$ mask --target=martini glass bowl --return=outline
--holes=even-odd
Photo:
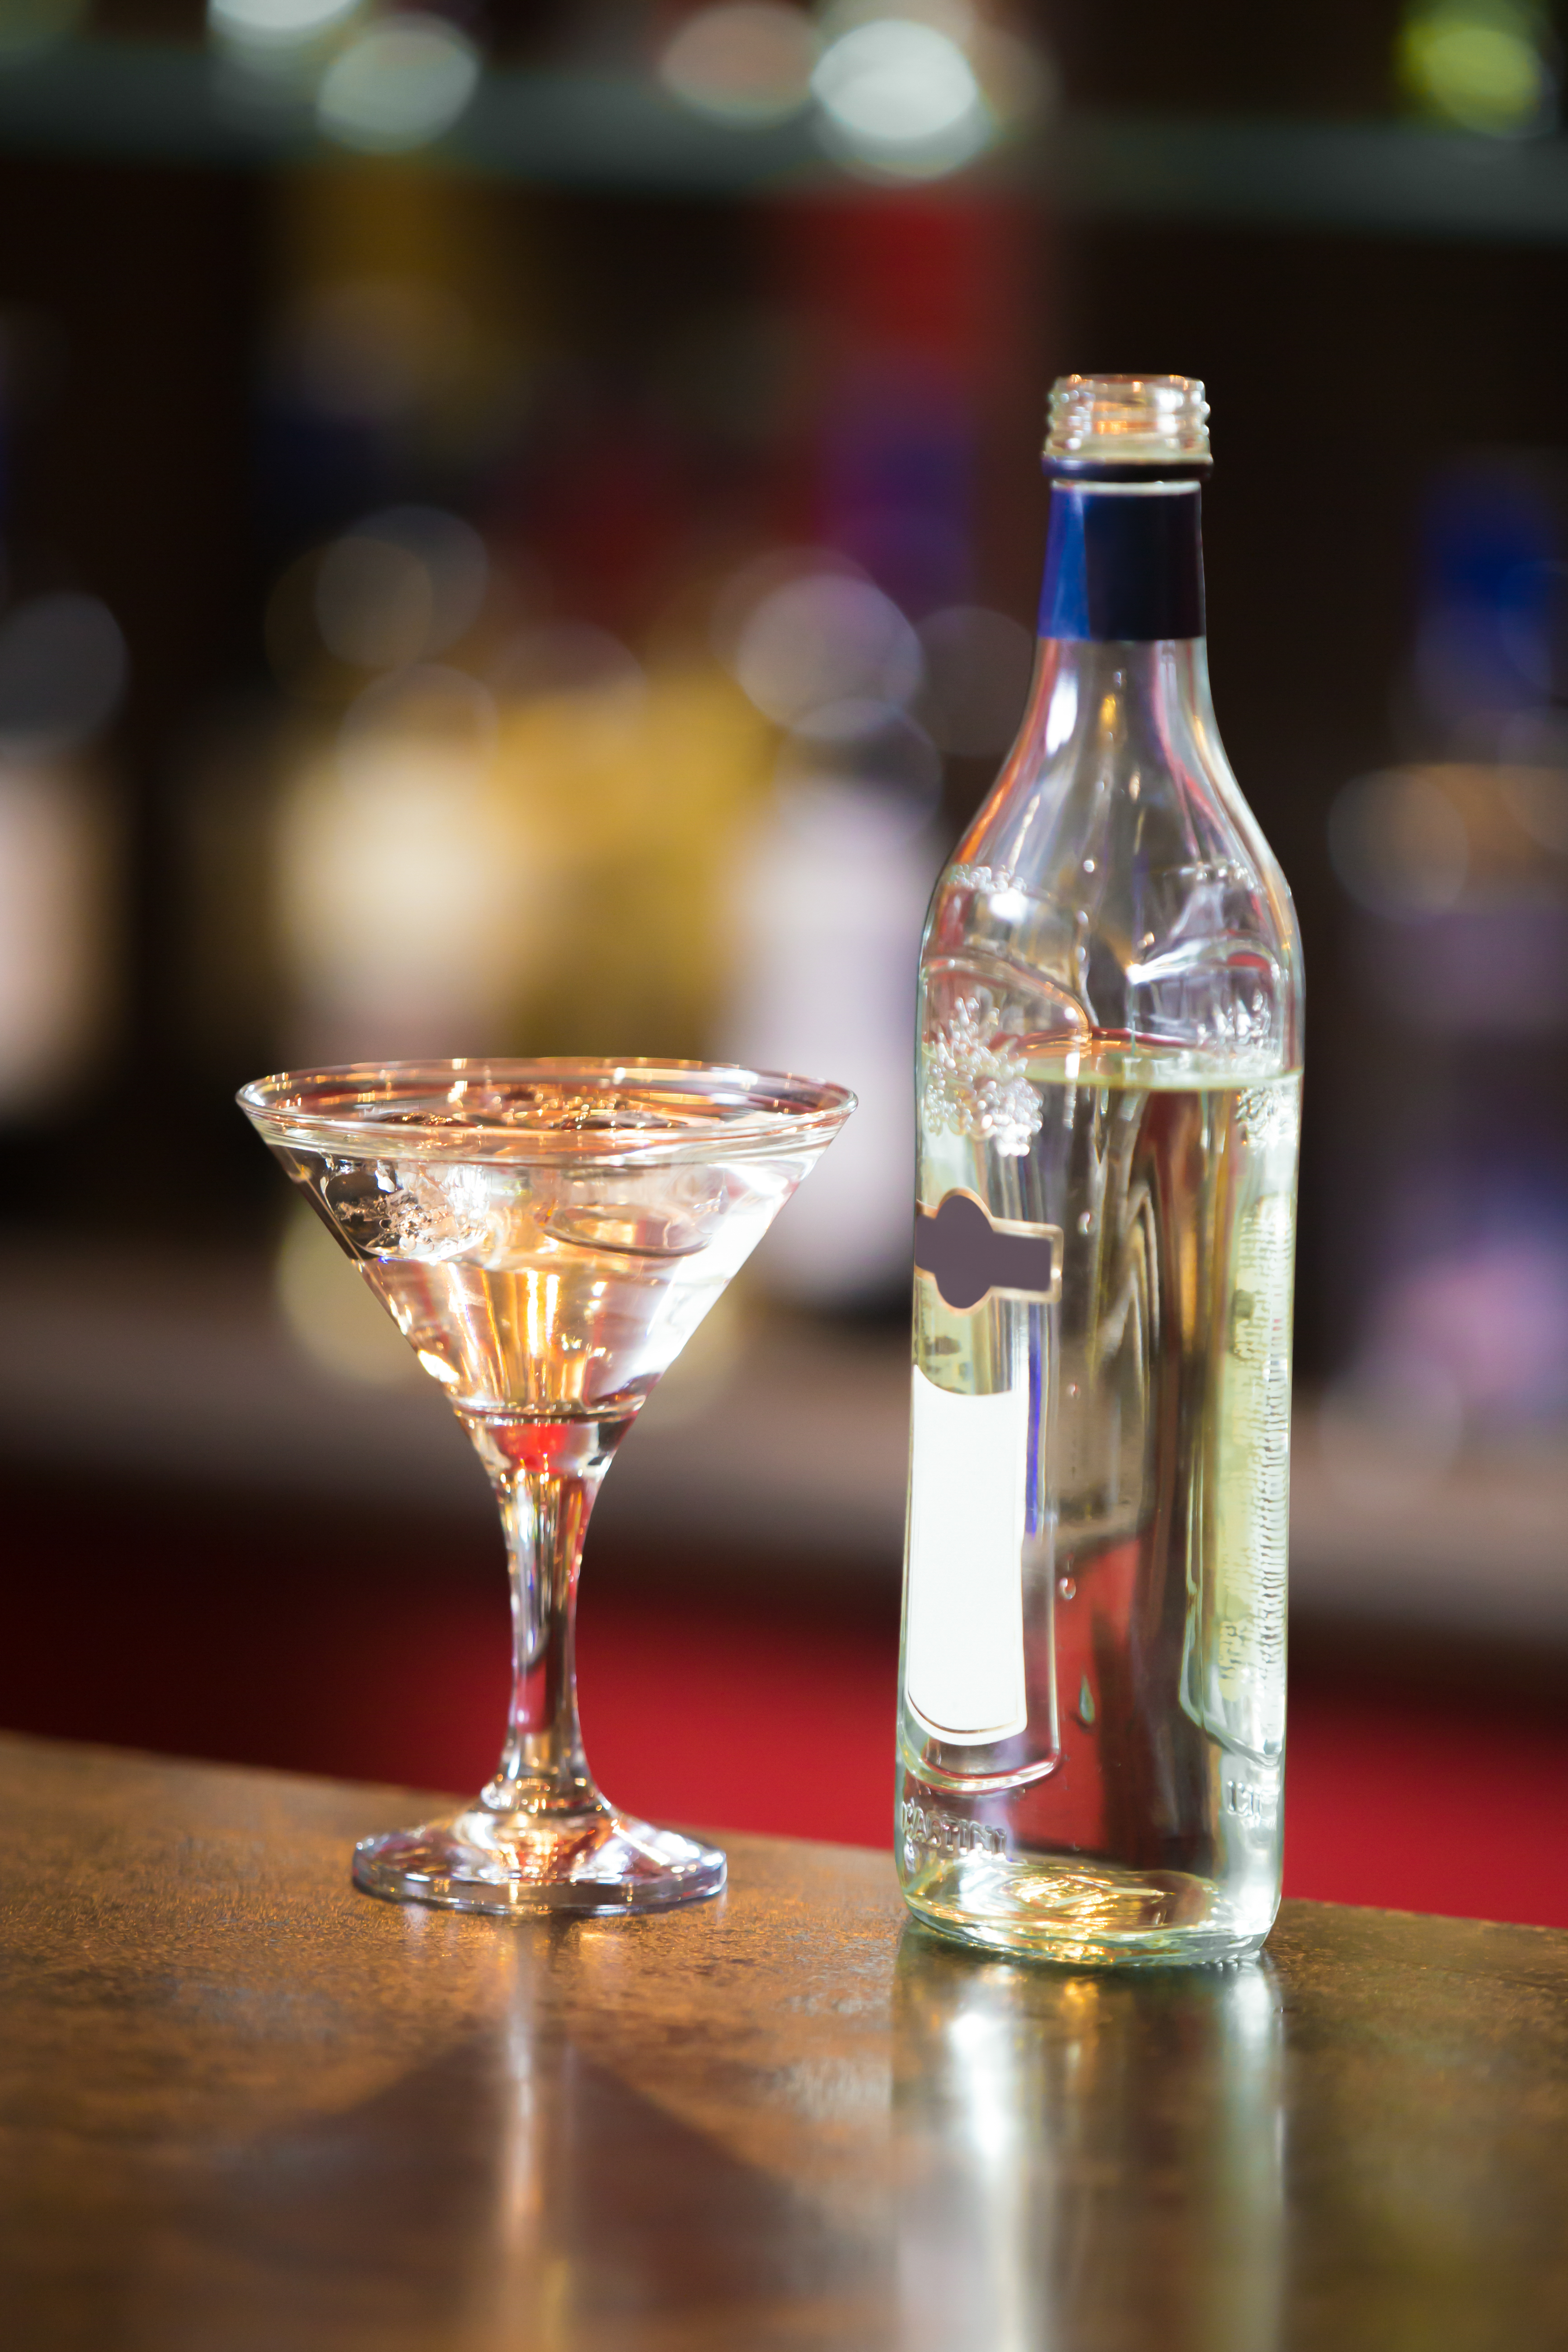
[[[846,1089],[735,1067],[687,1063],[550,1059],[369,1064],[264,1078],[241,1089],[239,1103],[446,1394],[484,1463],[499,1503],[510,1568],[514,1660],[507,1737],[494,1779],[456,1816],[361,1841],[353,1855],[355,1882],[377,1895],[483,1913],[613,1913],[658,1907],[718,1893],[726,1878],[723,1853],[621,1813],[594,1786],[578,1726],[574,1655],[574,1609],[583,1538],[607,1464],[653,1387],[854,1108]]]

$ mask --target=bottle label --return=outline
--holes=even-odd
[[[1054,1300],[1059,1297],[1063,1236],[1059,1227],[993,1218],[977,1195],[964,1188],[951,1188],[933,1213],[917,1204],[914,1256],[916,1272],[932,1280],[944,1305],[960,1314],[973,1310],[992,1295]]]
[[[905,1698],[926,1731],[943,1742],[973,1746],[1011,1738],[1026,1728],[1022,1570],[1027,1452],[1027,1389],[1023,1387],[975,1397],[937,1387],[918,1367],[913,1370],[910,1510],[905,1630]]]

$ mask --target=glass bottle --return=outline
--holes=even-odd
[[[1045,462],[1052,490],[1038,660],[1019,738],[935,891],[921,959],[914,1362],[895,1856],[907,1903],[929,1927],[984,1945],[1076,1963],[1226,1960],[1259,1948],[1279,1907],[1283,1760],[1290,1340],[1302,1019],[1300,946],[1289,890],[1220,748],[1206,677],[1200,525],[1201,482],[1210,465],[1204,386],[1178,377],[1067,377],[1053,388]]]

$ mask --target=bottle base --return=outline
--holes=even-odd
[[[1171,1871],[1137,1871],[1085,1856],[968,1857],[947,1857],[909,1875],[901,1884],[905,1902],[917,1921],[943,1937],[1007,1955],[1076,1968],[1204,1966],[1240,1961],[1259,1951],[1274,1922],[1278,1894],[1247,1887],[1242,1901],[1197,1874]]]

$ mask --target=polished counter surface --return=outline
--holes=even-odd
[[[731,1835],[730,1892],[684,1913],[578,1923],[489,1921],[375,1903],[349,1884],[352,1839],[411,1818],[407,1793],[0,1737],[6,1835],[0,1855],[0,2303],[6,2340],[31,2352],[1491,2352],[1568,2345],[1568,1937],[1543,1930],[1288,1903],[1264,1963],[1239,1969],[1113,1979],[1013,1965],[940,1945],[906,1923],[883,1855]]]

